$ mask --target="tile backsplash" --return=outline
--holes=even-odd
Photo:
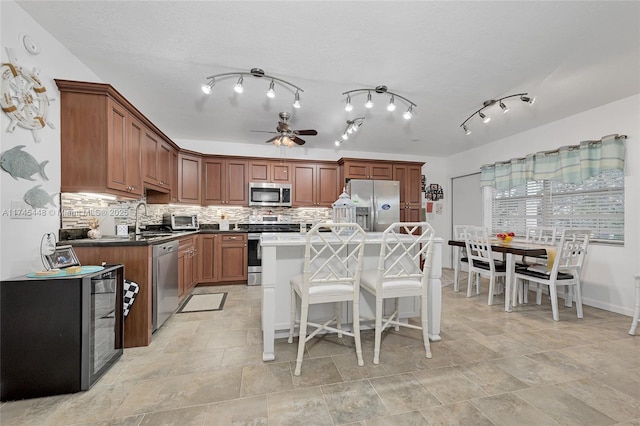
[[[210,224],[219,222],[221,214],[225,215],[230,224],[249,222],[249,216],[253,214],[257,215],[276,214],[291,215],[291,223],[308,223],[332,219],[332,208],[260,208],[221,206],[184,206],[173,204],[147,204],[146,211],[142,208],[140,219],[141,225],[150,225],[161,224],[163,213],[192,214],[197,214],[201,224]],[[131,226],[135,226],[136,208],[139,203],[147,201],[144,197],[139,200],[128,201],[108,200],[82,194],[72,193],[62,193],[60,197],[61,201],[61,229],[80,229],[88,227],[87,220],[91,217],[97,217],[104,235],[115,235],[115,225],[124,224]]]

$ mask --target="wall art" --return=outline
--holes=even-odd
[[[16,180],[20,178],[31,181],[36,180],[30,177],[37,173],[45,180],[49,180],[44,169],[49,162],[48,160],[39,163],[32,155],[22,149],[26,145],[20,145],[3,152],[0,156],[0,167],[11,175]]]
[[[45,190],[41,189],[41,185],[37,185],[26,192],[23,198],[26,203],[35,209],[41,208],[45,208],[47,204],[51,204],[53,207],[57,207],[54,202],[54,197],[56,193],[49,195]]]

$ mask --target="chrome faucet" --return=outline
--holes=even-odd
[[[147,213],[146,204],[142,202],[141,202],[137,205],[136,209],[135,224],[135,235],[140,235],[141,233],[139,225],[139,216],[140,206],[144,207],[144,214],[146,215]]]

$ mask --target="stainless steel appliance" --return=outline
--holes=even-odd
[[[167,319],[175,312],[178,306],[178,255],[179,241],[171,241],[164,243],[152,245],[153,262],[152,287],[152,320],[153,332],[162,326]]]
[[[291,207],[292,184],[266,183],[249,182],[249,206],[278,207]]]
[[[262,285],[261,274],[262,269],[261,262],[261,253],[260,238],[263,232],[299,232],[300,228],[300,224],[292,224],[290,215],[273,215],[257,216],[251,215],[250,222],[247,226],[248,234],[248,285]]]
[[[123,354],[123,294],[124,270],[122,265],[110,265],[99,271],[82,275],[65,275],[58,277],[30,278],[32,275],[3,280],[0,286],[0,345],[2,349],[0,357],[0,395],[2,401],[71,393],[89,389]]]
[[[170,213],[164,213],[163,216],[162,225],[170,227],[173,231],[180,230],[199,230],[199,223],[197,215],[181,215]]]
[[[349,195],[356,206],[356,222],[366,231],[383,232],[390,224],[400,221],[400,184],[398,181],[376,180],[364,180],[352,179],[347,184],[346,190]]]

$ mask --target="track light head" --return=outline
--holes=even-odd
[[[369,91],[368,95],[367,100],[365,104],[365,107],[369,109],[373,107],[374,105],[373,101],[372,100],[371,94]]]
[[[472,133],[471,130],[466,127],[466,125],[464,125],[462,126],[464,133],[465,131],[465,135],[470,135]]]
[[[348,133],[345,131],[341,137],[342,137],[342,140],[348,140]]]
[[[239,76],[241,77],[238,80],[238,81],[234,87],[235,92],[241,94],[239,93],[243,93],[243,76]]]
[[[350,95],[348,95],[345,107],[345,111],[349,112],[353,110],[353,105],[351,104],[351,100]]]
[[[501,108],[503,113],[507,113],[509,110],[509,109],[501,100],[499,103],[500,108]]]
[[[295,96],[294,102],[293,102],[292,106],[297,109],[301,108],[301,105],[299,97],[299,93],[300,92],[296,91]]]
[[[335,146],[339,147],[341,145],[342,141],[338,139],[339,140],[335,140],[334,142]]]
[[[270,98],[274,98],[275,97],[274,82],[272,79],[269,88],[267,92],[267,96]]]
[[[210,94],[212,93],[212,89],[215,84],[215,79],[209,79],[211,80],[207,82],[202,84],[201,89],[205,94]]]
[[[406,120],[410,120],[412,117],[412,106],[410,106],[408,110],[403,113],[403,118]]]
[[[479,116],[485,124],[490,122],[491,120],[491,118],[483,113],[481,112],[479,112]]]
[[[523,95],[519,98],[524,102],[526,102],[532,105],[533,104],[535,103],[535,97],[531,97]]]
[[[390,99],[390,101],[387,107],[387,110],[390,111],[394,111],[396,108],[396,106],[394,102],[394,96],[392,95]]]

